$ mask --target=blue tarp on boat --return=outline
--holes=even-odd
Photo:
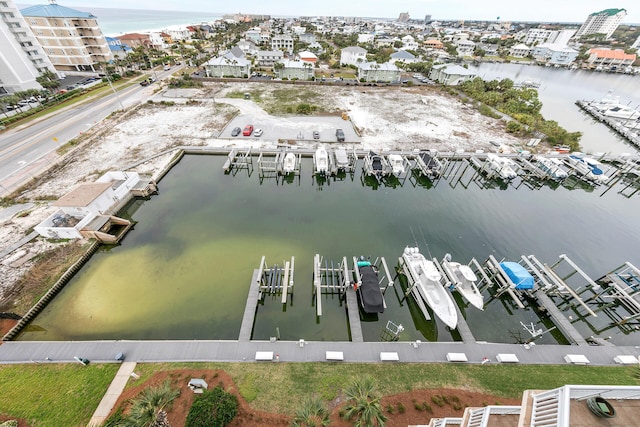
[[[522,290],[529,290],[534,288],[534,278],[524,267],[519,264],[515,262],[501,262],[500,265],[515,285],[515,289]]]

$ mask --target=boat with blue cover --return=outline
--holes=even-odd
[[[500,262],[499,265],[507,275],[511,281],[515,286],[515,290],[531,290],[535,287],[535,282],[533,276],[521,265],[515,262]]]

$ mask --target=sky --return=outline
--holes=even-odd
[[[373,0],[362,1],[327,0],[300,2],[289,0],[237,0],[228,3],[205,0],[135,0],[110,0],[106,2],[75,0],[58,0],[58,4],[70,7],[76,6],[87,7],[163,10],[175,10],[205,12],[220,14],[230,13],[265,14],[277,16],[351,16],[397,18],[401,12],[408,12],[412,19],[423,19],[426,14],[437,20],[478,20],[489,21],[498,19],[503,22],[514,21],[558,22],[583,22],[590,13],[610,8],[627,9],[628,16],[621,22],[625,24],[640,23],[640,2],[636,0],[615,0],[611,2],[599,0],[536,0],[532,1],[498,0]],[[45,0],[39,2],[30,0],[29,3],[46,4]]]

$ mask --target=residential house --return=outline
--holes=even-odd
[[[236,46],[246,55],[249,55],[256,56],[259,50],[258,48],[254,42],[250,40],[243,39],[238,42]]]
[[[258,65],[263,66],[267,66],[271,67],[276,63],[282,61],[284,55],[282,51],[261,51],[263,50],[257,52],[256,60]]]
[[[578,51],[567,46],[546,43],[534,47],[531,54],[537,61],[544,62],[551,65],[566,66],[572,64],[578,55]]]
[[[274,71],[277,77],[284,79],[295,80],[293,79],[302,80],[311,80],[314,76],[314,68],[312,63],[285,59],[280,62],[281,66],[274,66]]]
[[[306,33],[306,27],[297,25],[292,25],[290,28],[290,29],[293,34],[300,35]]]
[[[122,41],[116,38],[112,37],[105,37],[110,49],[112,54],[114,58],[122,59],[132,52],[131,47],[126,44],[122,43]]]
[[[256,44],[258,44],[262,41],[261,36],[261,30],[259,27],[255,27],[246,31],[244,35],[246,39],[252,41]]]
[[[362,81],[363,80],[369,82],[399,82],[400,80],[401,72],[396,65],[390,62],[379,64],[375,62],[364,62],[358,64],[358,79]]]
[[[149,34],[133,33],[128,33],[116,37],[120,42],[129,46],[133,49],[138,47],[142,47],[146,50],[152,46],[151,42],[151,38]]]
[[[320,43],[316,42],[309,44],[308,49],[312,51],[313,51],[319,55],[325,52],[324,49]]]
[[[318,61],[318,57],[313,53],[309,51],[303,51],[298,54],[298,56],[301,61],[308,62],[314,64]]]
[[[531,52],[531,48],[526,45],[522,43],[521,43],[511,47],[509,51],[510,56],[518,58],[524,58],[528,56]]]
[[[167,50],[172,42],[171,38],[168,34],[160,32],[152,32],[148,34],[150,38],[151,47],[160,50]]]
[[[473,56],[474,54],[476,44],[472,41],[465,39],[460,39],[455,43],[458,56],[462,57],[469,56]]]
[[[586,60],[590,68],[613,69],[630,66],[635,62],[637,55],[635,54],[628,54],[624,51],[620,49],[612,49],[594,48],[589,51],[589,58]]]
[[[398,62],[407,63],[405,64],[418,62],[418,60],[415,55],[411,54],[411,53],[401,49],[397,51],[390,55],[391,58],[390,62],[394,63]]]
[[[357,65],[362,62],[366,62],[366,56],[367,52],[366,49],[356,46],[349,46],[341,50],[340,63],[344,65]]]
[[[134,172],[108,172],[93,183],[83,183],[52,204],[57,210],[33,229],[43,237],[59,239],[94,238],[102,242],[111,243],[117,242],[132,225],[130,221],[113,215],[121,208],[134,196],[140,195],[147,196],[156,191],[155,183],[147,177],[142,177]],[[109,233],[113,225],[124,226],[117,236]]]
[[[360,43],[373,43],[375,36],[376,35],[367,33],[365,34],[358,34],[358,37],[357,42]]]
[[[309,33],[304,33],[299,35],[299,41],[305,43],[312,44],[317,42],[315,34]]]
[[[444,45],[440,40],[431,38],[432,39],[429,39],[425,40],[424,44],[426,48],[435,49],[441,50],[444,49]]]
[[[232,53],[227,53],[227,54],[211,59],[203,65],[207,77],[225,77],[246,78],[250,75],[251,63],[247,59],[235,57]]]
[[[97,22],[97,17],[92,14],[57,5],[55,0],[50,0],[50,4],[31,6],[20,11],[41,46],[55,68],[59,71],[95,71],[113,59],[111,51]]]
[[[2,0],[0,10],[0,59],[0,94],[10,93],[33,89],[41,90],[41,86],[36,80],[45,70],[57,74],[56,70],[25,20],[12,0]]]
[[[440,64],[432,67],[429,76],[430,79],[445,85],[458,85],[468,80],[472,80],[478,76],[473,71],[456,64]]]
[[[419,46],[417,42],[416,43],[415,38],[410,35],[405,35],[401,40],[403,44],[402,48],[405,50],[417,50]]]
[[[289,35],[277,35],[272,37],[270,42],[272,50],[280,50],[292,54],[293,52],[294,42],[293,38]]]
[[[375,38],[375,44],[378,48],[383,47],[392,47],[396,40],[391,38],[385,37]]]

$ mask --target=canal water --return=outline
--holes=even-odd
[[[599,100],[606,97],[610,91],[613,96],[618,96],[621,104],[627,105],[632,108],[640,109],[640,76],[594,72],[581,70],[572,70],[517,64],[482,63],[477,67],[471,67],[479,76],[486,80],[509,78],[516,82],[531,81],[539,84],[539,99],[543,102],[542,113],[547,120],[554,120],[570,132],[579,131],[583,133],[580,143],[584,152],[617,154],[624,153],[635,153],[637,149],[616,133],[581,110],[574,102],[581,100]]]
[[[133,202],[121,215],[137,221],[120,245],[99,251],[18,338],[22,340],[172,339],[237,339],[253,271],[264,255],[269,266],[295,257],[295,287],[286,305],[281,305],[280,298],[267,296],[257,309],[252,338],[262,340],[277,337],[284,340],[350,340],[346,304],[336,295],[322,297],[323,316],[317,316],[312,290],[313,256],[317,253],[336,263],[345,256],[384,256],[392,268],[406,245],[419,246],[423,253],[441,259],[447,252],[464,264],[474,257],[483,262],[489,255],[518,261],[521,255],[535,254],[541,261],[551,264],[565,253],[594,279],[627,261],[640,265],[639,195],[619,184],[608,190],[575,183],[532,186],[518,180],[509,185],[474,177],[471,168],[461,178],[432,181],[412,178],[386,186],[362,178],[361,159],[356,172],[324,183],[311,176],[312,160],[303,158],[302,176],[284,182],[274,179],[259,179],[258,171],[226,175],[222,172],[223,156],[185,156],[160,183],[158,196]],[[508,298],[495,298],[485,290],[486,310],[480,311],[456,299],[477,340],[510,343],[529,338],[520,322],[545,329],[552,326],[531,308],[517,309]],[[449,341],[461,338],[438,321],[425,321],[411,298],[405,301],[399,279],[385,294],[388,310],[376,317],[362,316],[365,341],[378,341],[388,320],[405,327],[400,340]],[[606,315],[585,323],[573,312],[566,313],[576,317],[575,326],[586,336],[601,334],[620,344],[640,344],[639,335],[612,329]],[[564,342],[557,330],[544,335],[538,343]]]

